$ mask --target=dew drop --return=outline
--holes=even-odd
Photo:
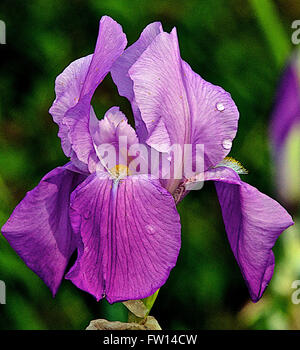
[[[227,149],[227,150],[231,148],[232,146],[232,141],[229,139],[225,139],[222,144],[223,148]]]
[[[225,108],[223,104],[219,102],[219,103],[216,104],[216,109],[221,112],[225,110]]]
[[[148,234],[153,235],[154,235],[155,231],[156,230],[152,227],[154,226],[148,225],[147,224],[146,229]]]

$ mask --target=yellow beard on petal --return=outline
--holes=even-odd
[[[119,165],[116,165],[112,168],[109,171],[112,177],[116,180],[118,180],[126,177],[130,175],[132,175],[131,174],[128,167],[127,166],[122,164],[117,164]]]
[[[229,157],[225,157],[224,160],[219,163],[216,167],[224,166],[233,169],[236,173],[241,174],[248,174],[248,170],[238,161],[233,158],[228,156]]]

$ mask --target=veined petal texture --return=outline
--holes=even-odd
[[[85,176],[75,172],[68,170],[68,166],[57,168],[48,173],[34,189],[30,191],[14,210],[10,218],[2,228],[2,232],[12,247],[24,261],[28,267],[34,271],[46,284],[54,294],[56,294],[70,257],[76,248],[76,244],[69,218],[70,195],[77,185],[84,180]]]
[[[130,176],[116,182],[105,173],[95,174],[89,176],[72,194],[70,214],[72,226],[81,241],[78,252],[78,258],[75,264],[67,276],[76,286],[94,295],[98,301],[105,296],[109,302],[113,302],[143,298],[152,294],[166,282],[171,269],[175,266],[180,247],[180,220],[173,197],[161,186],[158,180],[145,175]]]
[[[252,186],[240,180],[239,176],[232,169],[220,167],[209,171],[205,174],[205,180],[214,180],[221,208],[226,231],[230,245],[248,287],[252,301],[257,302],[261,297],[272,277],[275,263],[274,255],[272,249],[279,235],[286,229],[293,224],[292,218],[280,204],[266,195],[262,193]]]

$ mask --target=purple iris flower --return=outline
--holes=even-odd
[[[273,245],[280,234],[293,223],[289,214],[275,201],[241,180],[238,173],[243,172],[239,164],[227,156],[237,131],[239,113],[230,95],[220,87],[208,83],[192,70],[181,58],[175,29],[170,33],[164,32],[160,23],[152,23],[146,27],[137,41],[125,50],[126,38],[119,24],[106,16],[101,19],[95,53],[72,62],[56,79],[56,98],[50,110],[54,120],[58,125],[63,150],[70,162],[51,171],[41,181],[18,205],[2,229],[3,234],[28,267],[41,277],[55,295],[63,277],[70,257],[77,250],[77,260],[65,276],[81,289],[90,293],[98,300],[105,297],[110,303],[127,300],[140,299],[151,295],[165,283],[171,270],[175,266],[181,243],[181,227],[176,205],[189,191],[196,182],[204,180],[215,182],[230,245],[249,289],[253,301],[259,300],[272,276],[274,265]],[[162,179],[147,173],[133,173],[128,171],[127,163],[118,162],[111,168],[104,165],[98,150],[102,144],[119,145],[122,136],[128,139],[128,146],[142,144],[161,155],[166,155],[172,167],[178,160],[170,150],[173,145],[204,145],[203,172],[190,178],[171,177]],[[127,119],[117,107],[110,108],[101,121],[97,119],[91,105],[91,100],[95,90],[109,71],[120,94],[130,101],[135,119],[136,131],[127,123]]]
[[[295,51],[292,55],[287,64],[280,80],[274,107],[272,112],[270,133],[276,174],[276,186],[278,194],[283,201],[292,207],[300,204],[300,182],[299,178],[300,166],[300,55],[299,51]]]

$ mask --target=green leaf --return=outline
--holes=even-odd
[[[290,52],[290,41],[284,29],[275,7],[271,0],[249,0],[250,4],[252,7],[258,22],[262,29],[268,43],[276,64],[279,69],[284,65]]]

